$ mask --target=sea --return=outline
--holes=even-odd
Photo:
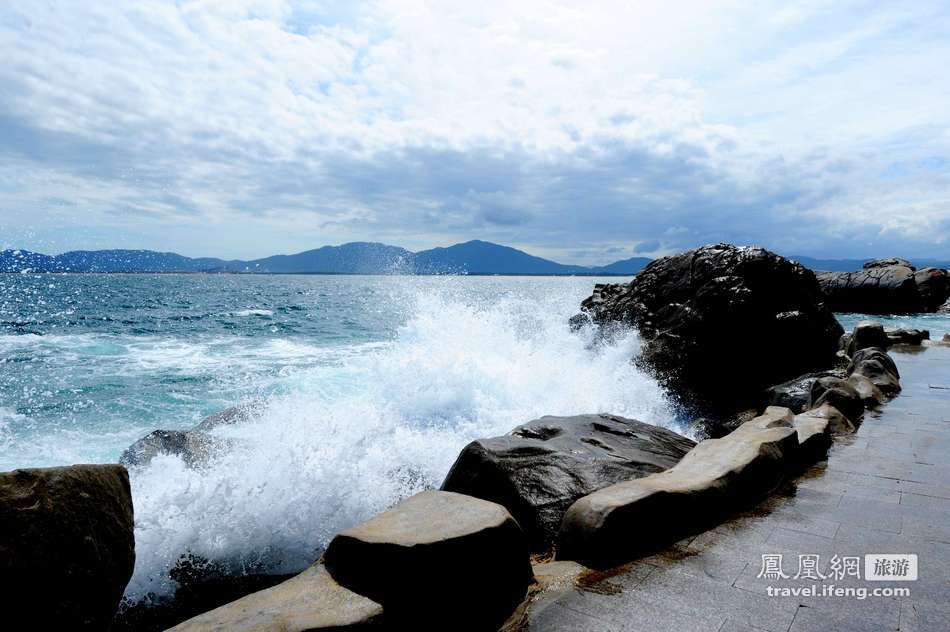
[[[154,429],[189,429],[206,416],[239,403],[258,402],[252,421],[214,429],[226,446],[206,462],[190,467],[177,457],[165,455],[130,470],[135,517],[136,568],[126,594],[130,600],[170,594],[176,587],[167,572],[187,552],[244,571],[295,572],[312,562],[333,535],[420,490],[438,487],[462,447],[475,438],[498,435],[539,416],[607,412],[690,433],[656,382],[630,363],[640,347],[636,331],[618,332],[606,339],[587,328],[572,332],[567,322],[596,283],[624,280],[571,277],[0,274],[0,471],[29,467],[116,462],[128,446]],[[928,328],[937,339],[950,330],[949,316],[877,317],[889,326]],[[846,328],[863,316],[840,315]]]

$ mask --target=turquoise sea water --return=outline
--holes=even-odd
[[[187,550],[213,559],[290,571],[308,564],[333,534],[424,488],[438,486],[460,449],[475,437],[500,434],[539,415],[611,412],[678,429],[676,418],[655,382],[631,366],[639,343],[633,331],[604,343],[589,331],[571,332],[566,323],[599,278],[151,275],[0,275],[0,470],[88,462],[114,462],[128,445],[156,428],[190,428],[204,416],[241,402],[262,398],[264,406],[252,423],[215,430],[231,446],[199,469],[190,469],[176,457],[164,456],[130,471],[136,515],[137,566],[128,595],[170,590],[167,569]],[[950,317],[885,318],[889,326],[929,327],[937,338],[950,329]],[[848,328],[862,316],[842,315]]]
[[[137,566],[128,594],[169,590],[166,571],[185,550],[216,559],[294,571],[311,561],[333,533],[366,518],[415,491],[439,485],[461,447],[476,437],[500,434],[541,415],[606,411],[672,427],[676,420],[657,384],[630,365],[639,343],[633,332],[604,344],[589,331],[570,332],[567,321],[598,280],[587,278],[130,275],[0,275],[0,469],[88,462],[114,462],[128,445],[155,428],[190,428],[204,416],[240,402],[262,397],[266,405],[251,423],[216,430],[231,446],[201,468],[191,470],[175,457],[164,456],[130,471],[136,515]]]

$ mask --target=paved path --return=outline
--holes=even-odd
[[[827,460],[812,467],[780,495],[714,529],[682,541],[662,553],[631,564],[611,576],[588,581],[586,587],[551,596],[532,613],[529,630],[612,631],[807,631],[950,630],[950,390],[934,389],[929,385],[950,386],[950,348],[932,347],[916,354],[892,353],[902,373],[903,393],[876,414],[870,414],[854,436],[835,442]],[[861,578],[793,579],[799,568],[799,555],[819,556],[818,571],[828,575],[832,557],[861,556],[876,553],[917,553],[920,580],[911,582],[865,582],[862,562]],[[908,587],[910,597],[876,597],[768,596],[767,586],[793,588],[815,584],[855,588]],[[770,580],[759,578],[763,555],[781,554],[788,579]]]

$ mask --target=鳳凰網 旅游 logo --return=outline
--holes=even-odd
[[[791,556],[775,553],[761,554],[761,565],[757,578],[770,581],[765,590],[769,596],[787,597],[853,597],[859,599],[874,597],[910,596],[909,587],[865,586],[862,582],[909,582],[918,580],[918,555],[913,553],[877,553],[861,555],[838,555],[802,554]],[[840,585],[833,583],[841,581],[847,585]]]

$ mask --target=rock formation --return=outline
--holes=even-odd
[[[253,401],[220,411],[207,417],[190,430],[155,430],[135,442],[124,451],[120,458],[120,463],[128,467],[146,465],[159,454],[167,454],[180,457],[189,467],[195,467],[207,461],[216,450],[227,446],[227,442],[211,434],[211,431],[220,426],[248,422],[262,408],[262,401]]]
[[[383,610],[380,605],[337,584],[322,564],[317,563],[302,573],[276,586],[252,594],[188,620],[172,628],[170,632],[256,631],[305,632],[324,630],[329,631],[357,631],[367,629],[377,629],[382,621]]]
[[[673,466],[695,445],[693,441],[663,428],[634,420],[603,414],[566,417],[546,416],[517,427],[507,435],[473,441],[463,450],[445,479],[441,489],[465,494],[497,503],[507,508],[522,527],[535,550],[544,550],[552,543],[567,508],[580,497],[611,484],[663,471]]]
[[[719,518],[731,509],[755,502],[782,480],[797,457],[799,440],[792,413],[785,408],[771,407],[763,415],[746,423],[722,439],[712,439],[701,442],[674,467],[664,472],[606,487],[576,501],[565,514],[557,542],[557,559],[575,560],[590,566],[603,567],[623,562],[672,542],[686,534],[702,528]]]
[[[0,474],[0,576],[2,583],[0,606],[5,624],[35,630],[107,630],[132,573],[135,560],[132,501],[127,470],[119,465],[76,465],[68,467],[17,470]]]
[[[926,268],[918,270],[904,259],[883,259],[866,262],[862,270],[854,272],[824,272],[817,275],[830,308],[837,312],[850,312],[876,314],[934,312],[950,297],[950,278],[947,271],[939,268]]]
[[[505,508],[494,503],[451,492],[427,491],[416,495],[364,523],[338,534],[330,543],[324,556],[324,563],[337,583],[382,605],[387,624],[397,629],[442,630],[495,630],[514,610],[523,598],[532,579],[527,543],[523,532]]]
[[[714,417],[756,406],[764,389],[807,372],[832,368],[843,331],[826,305],[815,275],[804,267],[761,248],[717,244],[653,261],[629,284],[600,285],[582,305],[583,315],[571,320],[575,327],[585,319],[601,325],[622,324],[637,327],[644,341],[641,362],[656,373],[686,407]]]

